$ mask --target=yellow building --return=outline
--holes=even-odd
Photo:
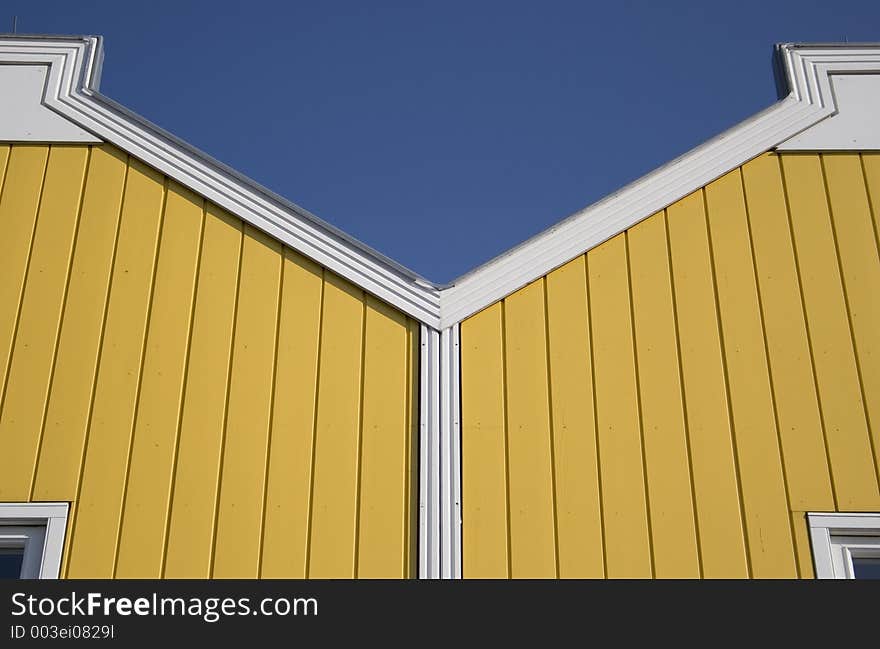
[[[100,95],[101,39],[27,36],[0,38],[0,228],[0,539],[9,547],[0,568],[25,577],[495,577],[859,577],[876,570],[880,555],[880,153],[880,45],[780,45],[775,52],[785,90],[777,104],[445,287],[429,282]]]

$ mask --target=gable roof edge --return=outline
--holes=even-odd
[[[100,36],[54,36],[7,34],[0,39],[0,61],[49,66],[42,104],[100,139],[114,145],[194,191],[224,209],[434,330],[450,327],[620,233],[767,150],[789,146],[783,143],[838,112],[830,75],[880,71],[880,44],[781,44],[776,46],[777,83],[781,91],[787,84],[788,94],[775,104],[522,243],[446,285],[435,284],[97,92],[104,54]]]
[[[441,327],[445,328],[461,321],[613,237],[762,153],[775,148],[799,133],[836,113],[835,97],[830,84],[830,75],[837,72],[880,71],[880,44],[808,44],[784,43],[776,46],[775,55],[788,85],[788,94],[778,102],[704,143],[462,276],[441,292]]]
[[[103,58],[101,37],[34,36],[15,34],[0,39],[0,57],[50,66],[42,104],[101,139],[121,149],[319,264],[419,321],[435,328],[439,326],[439,290],[436,285],[236,171],[99,93],[98,86]]]

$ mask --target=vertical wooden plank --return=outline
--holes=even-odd
[[[800,277],[803,290],[827,445],[838,508],[843,511],[871,511],[880,508],[880,499],[851,336],[820,160],[817,155],[801,154],[783,154],[782,160]]]
[[[794,532],[795,546],[799,572],[800,579],[813,579],[815,575],[813,566],[812,553],[805,511],[791,511],[792,528]]]
[[[77,511],[77,502],[75,499],[69,504],[67,524],[66,525],[59,577],[65,579],[69,578],[69,569],[71,544],[73,533],[74,523]]]
[[[75,500],[77,490],[106,307],[128,157],[113,147],[93,147],[84,192],[77,242],[73,259],[43,437],[33,493],[34,500]]]
[[[153,295],[137,413],[133,436],[129,474],[123,508],[116,574],[120,578],[161,578],[164,555],[166,523],[168,515],[186,365],[204,211],[204,200],[175,183],[170,183],[167,192]]]
[[[2,399],[7,385],[6,381],[28,264],[48,157],[49,147],[44,145],[12,145],[0,197],[0,225],[3,229],[3,235],[0,239],[0,399]]]
[[[702,191],[686,196],[666,210],[678,323],[687,420],[690,442],[703,575],[708,578],[740,578],[749,576],[727,402],[707,231]]]
[[[242,238],[242,221],[209,204],[206,211],[190,349],[176,469],[167,544],[164,576],[170,578],[206,578],[210,576],[216,504],[226,410]]]
[[[0,144],[0,197],[2,197],[2,188],[4,184],[8,162],[11,152],[12,145],[8,144]]]
[[[793,578],[797,576],[786,494],[762,322],[740,171],[736,169],[708,185],[705,191],[721,322],[723,352],[725,356],[747,534],[752,576],[758,578]]]
[[[496,303],[461,323],[462,405],[462,506],[463,576],[471,578],[509,578],[509,534],[507,482],[504,355],[503,350],[503,305]]]
[[[551,578],[557,576],[555,543],[554,484],[551,450],[552,431],[549,416],[549,398],[546,337],[544,284],[543,278],[532,283],[505,299],[505,314],[508,447],[510,512],[511,578]]]
[[[357,578],[402,578],[406,516],[407,413],[405,405],[409,388],[409,375],[407,365],[407,338],[406,317],[373,297],[367,297],[364,360],[363,413],[361,452]]]
[[[116,555],[119,523],[137,395],[139,390],[144,338],[146,333],[164,192],[163,177],[139,162],[132,159],[127,175],[120,228],[96,386],[86,446],[86,452],[68,565],[68,576],[72,578],[108,578],[112,576]]]
[[[325,278],[317,422],[308,576],[315,578],[354,578],[355,564],[359,445],[363,372],[362,359],[364,293],[340,279],[328,274]]]
[[[601,500],[599,490],[592,368],[585,257],[581,256],[547,275],[546,284],[552,419],[554,426],[554,447],[559,564],[560,578],[604,578]]]
[[[700,573],[688,444],[685,423],[675,318],[673,303],[664,212],[643,221],[627,232],[631,273],[634,327],[638,360],[648,491],[649,495],[655,576],[659,578],[698,578]]]
[[[311,496],[312,458],[318,363],[320,348],[321,309],[323,288],[322,269],[290,249],[284,248],[283,283],[269,467],[267,485],[261,578],[305,578],[308,541],[308,521]]]
[[[793,510],[834,510],[834,501],[811,357],[811,353],[795,259],[778,156],[766,153],[743,166],[743,179],[758,282],[762,299],[761,304],[790,504]]]
[[[879,247],[880,245],[880,153],[876,152],[866,152],[861,154],[862,169],[864,174],[867,191],[870,202],[875,238]]]
[[[259,573],[261,530],[263,516],[264,486],[274,377],[276,334],[282,257],[280,244],[250,226],[245,226],[228,404],[212,577],[217,578],[256,578]]]
[[[602,498],[604,517],[607,576],[611,578],[648,578],[652,576],[652,564],[639,413],[638,390],[634,352],[629,283],[625,234],[621,234],[589,252],[587,257],[595,371],[595,382]]]
[[[24,288],[14,347],[8,372],[6,390],[0,402],[0,442],[4,451],[0,456],[0,501],[27,501],[30,495],[54,362],[60,322],[79,214],[80,201],[89,152],[88,147],[53,146],[50,151]]]
[[[837,243],[845,290],[845,294],[855,348],[869,430],[872,434],[875,470],[880,471],[880,334],[880,300],[877,295],[880,290],[880,257],[869,198],[859,155],[855,153],[822,154],[832,220]]]

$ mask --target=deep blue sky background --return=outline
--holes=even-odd
[[[195,2],[155,0],[148,3],[7,0],[0,15],[0,31],[11,31],[12,15],[18,15],[19,33],[103,34],[106,54],[101,92],[434,281],[449,281],[776,101],[771,65],[771,45],[783,41],[880,41],[880,1],[827,2],[770,0],[729,2],[492,2],[448,0],[441,2]]]

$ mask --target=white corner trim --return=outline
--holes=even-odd
[[[858,536],[866,534],[880,536],[880,512],[876,513],[808,513],[807,518],[814,562],[815,575],[817,579],[828,579],[847,578],[839,566],[840,557],[835,556],[836,550],[832,537],[849,535]]]
[[[441,440],[440,427],[440,378],[441,372],[440,333],[422,324],[420,336],[420,386],[419,467],[419,504],[418,519],[419,531],[418,554],[418,575],[420,579],[440,579],[441,516],[440,471]]]
[[[457,324],[440,332],[440,497],[441,515],[440,566],[442,579],[462,579],[461,470],[460,383],[460,356],[459,327]]]
[[[39,579],[55,579],[59,577],[69,509],[68,503],[0,503],[0,525],[20,525],[24,526],[45,525],[46,529],[39,574]]]
[[[834,114],[778,145],[778,149],[784,151],[847,150],[880,150],[880,124],[877,119],[880,108],[880,45],[855,45],[850,46],[815,46],[798,58],[792,57],[793,73],[804,91],[814,94],[816,102],[832,107]]]
[[[101,141],[96,137],[42,104],[43,93],[49,71],[49,65],[35,65],[7,63],[0,55],[0,86],[4,98],[0,103],[0,140],[16,142],[81,143],[94,143]]]
[[[829,76],[833,74],[880,73],[880,44],[835,46],[785,44],[779,47],[777,54],[782,58],[789,90],[788,96],[783,100],[647,175],[460,278],[441,293],[441,327],[447,327],[464,319],[616,235],[758,155],[775,147],[835,114],[837,110]]]
[[[837,113],[798,134],[776,147],[781,151],[843,151],[847,150],[868,151],[880,149],[880,126],[876,117],[880,111],[880,74],[830,74],[830,86],[837,105]]]
[[[419,321],[435,327],[439,324],[439,291],[434,285],[351,237],[124,108],[97,92],[102,56],[100,39],[96,37],[59,37],[7,36],[0,39],[0,62],[49,67],[41,104],[102,141],[111,143],[306,256]]]
[[[455,325],[439,332],[423,325],[421,329],[420,399],[419,528],[419,577],[425,579],[460,579],[462,574],[461,521],[460,370],[459,327]]]

